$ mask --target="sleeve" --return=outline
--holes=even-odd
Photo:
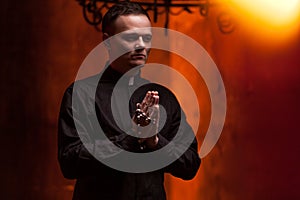
[[[58,125],[58,159],[61,170],[65,178],[72,179],[76,179],[82,176],[89,176],[98,175],[104,173],[111,172],[112,169],[108,167],[94,157],[106,159],[111,153],[111,156],[122,149],[134,151],[139,151],[139,146],[136,139],[124,133],[109,138],[109,140],[100,136],[95,129],[94,125],[99,122],[96,116],[92,117],[89,112],[91,106],[94,106],[94,102],[88,99],[88,95],[81,93],[73,95],[73,86],[70,86],[66,91],[62,100],[59,116]],[[104,129],[108,135],[113,135],[116,133],[109,133],[114,129]],[[76,98],[77,100],[72,104],[72,98]]]
[[[62,172],[65,178],[72,179],[76,179],[82,176],[95,175],[95,174],[103,172],[103,170],[106,170],[105,166],[92,156],[87,149],[86,145],[83,145],[78,133],[79,132],[83,133],[88,131],[86,127],[75,117],[73,117],[73,113],[78,111],[72,108],[72,87],[69,87],[66,91],[62,100],[59,116],[58,127],[58,159],[60,166]],[[78,120],[77,121],[76,127],[74,120]],[[85,139],[88,140],[88,138]]]
[[[198,153],[198,144],[194,133],[192,129],[186,120],[185,114],[181,109],[179,104],[175,97],[175,102],[168,106],[172,114],[168,116],[169,120],[167,120],[165,127],[158,135],[159,139],[158,148],[165,147],[163,146],[169,145],[170,147],[167,152],[167,156],[176,157],[175,161],[166,167],[165,166],[164,171],[184,180],[189,180],[193,178],[196,174],[200,166],[201,160]],[[172,97],[169,98],[172,99]]]

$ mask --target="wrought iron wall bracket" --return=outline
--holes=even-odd
[[[184,12],[190,13],[194,13],[194,8],[199,9],[199,14],[205,18],[209,13],[209,8],[213,6],[218,6],[218,3],[213,3],[208,0],[146,0],[127,0],[132,2],[136,2],[143,6],[147,11],[153,11],[153,19],[156,24],[159,15],[165,15],[165,22],[164,27],[168,28],[170,15],[178,15]],[[113,5],[122,0],[77,0],[82,7],[83,11],[83,16],[87,23],[93,26],[100,32],[100,26],[103,17],[103,13]],[[218,15],[217,20],[217,24],[221,33],[228,34],[234,31],[234,26],[232,18],[229,14],[224,11]],[[172,8],[177,8],[175,13]]]

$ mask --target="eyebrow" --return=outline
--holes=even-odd
[[[143,34],[137,33],[123,33],[120,35],[129,36],[152,36],[152,33],[147,33]]]
[[[141,36],[144,40],[145,38],[152,39],[152,34],[150,33],[141,34],[137,33],[123,33],[121,36],[121,37],[126,39],[128,37],[132,37],[133,40],[133,38],[135,39],[139,39],[137,38]]]

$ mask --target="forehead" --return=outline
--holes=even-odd
[[[145,34],[150,33],[151,33],[151,24],[147,16],[143,15],[122,15],[124,16],[119,16],[114,22],[111,28],[113,34],[117,34],[125,31],[129,33],[133,33],[137,32]]]

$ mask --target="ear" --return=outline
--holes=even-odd
[[[108,33],[103,33],[102,38],[103,41],[105,45],[109,50],[110,48],[110,44],[109,37],[110,37]]]

